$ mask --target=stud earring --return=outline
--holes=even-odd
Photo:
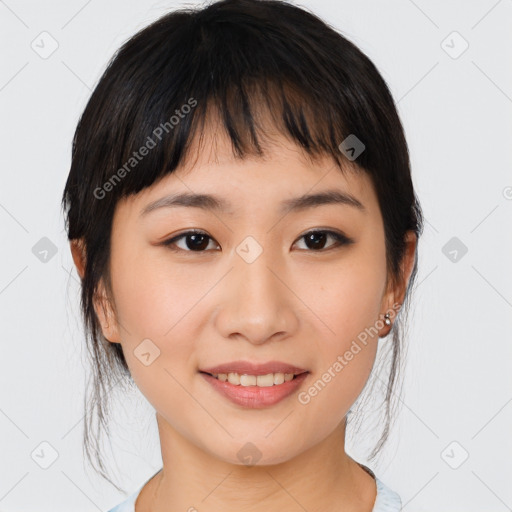
[[[389,326],[390,324],[391,326],[390,314],[388,313],[387,312],[384,316],[384,323]]]

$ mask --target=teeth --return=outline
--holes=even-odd
[[[291,380],[295,377],[293,373],[288,374],[280,373],[272,373],[264,375],[257,375],[259,376],[234,373],[229,373],[227,374],[213,374],[217,379],[224,382],[228,382],[234,385],[248,386],[269,387],[274,385],[278,385]]]

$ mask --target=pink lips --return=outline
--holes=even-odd
[[[200,374],[215,390],[235,404],[250,408],[262,408],[276,404],[290,395],[300,387],[309,374],[307,370],[285,363],[275,361],[258,364],[241,361],[237,361],[212,367],[201,369]],[[234,385],[227,381],[220,381],[211,374],[234,373],[252,375],[265,375],[271,373],[292,373],[296,375],[292,380],[286,381],[281,384],[265,387]]]

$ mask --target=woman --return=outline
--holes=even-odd
[[[403,345],[400,326],[417,267],[417,244],[422,228],[421,210],[412,186],[407,145],[391,94],[375,66],[356,46],[311,13],[281,1],[224,0],[203,8],[171,12],[134,36],[118,51],[94,91],[79,122],[73,144],[72,164],[63,197],[70,248],[82,282],[82,306],[95,372],[94,403],[101,418],[106,408],[109,387],[121,377],[132,379],[156,411],[163,467],[113,511],[228,510],[241,507],[253,511],[295,510],[382,511],[401,510],[400,496],[345,452],[346,417],[368,382],[376,357],[379,339],[388,338],[391,368],[384,406],[386,422],[374,456],[386,441]],[[90,454],[92,412],[88,411],[86,442]]]

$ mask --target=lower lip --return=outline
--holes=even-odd
[[[200,372],[202,376],[214,389],[234,403],[241,406],[251,408],[261,408],[273,405],[279,402],[292,394],[301,385],[308,375],[308,371],[299,375],[290,381],[286,381],[282,384],[265,387],[234,385],[226,381],[221,381],[214,377],[208,374]]]

